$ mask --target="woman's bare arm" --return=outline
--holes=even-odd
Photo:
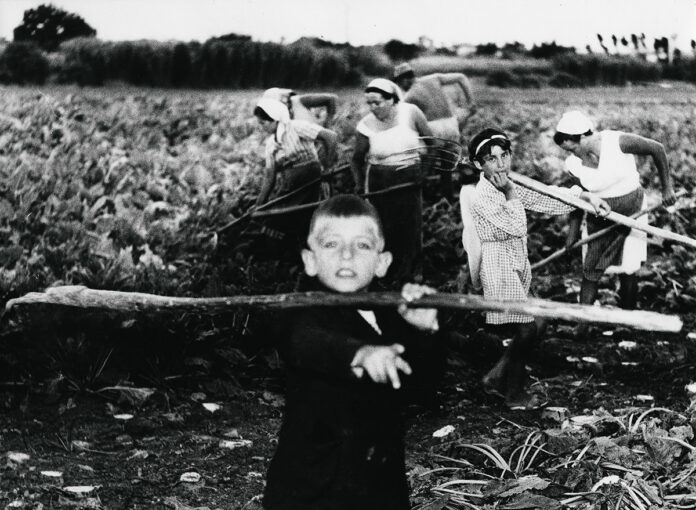
[[[621,133],[619,140],[619,144],[621,151],[628,154],[643,155],[647,155],[651,157],[658,171],[662,189],[663,203],[667,205],[673,205],[676,201],[676,196],[672,187],[671,177],[665,149],[663,144],[655,140],[633,134],[625,133]]]

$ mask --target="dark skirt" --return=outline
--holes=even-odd
[[[385,278],[387,284],[401,285],[407,282],[420,281],[422,274],[422,193],[421,185],[422,177],[420,162],[403,168],[385,165],[370,165],[367,171],[366,188],[370,193],[401,184],[414,183],[415,186],[378,196],[370,197],[370,201],[376,208],[383,224],[386,246],[386,250],[392,253],[393,261]]]
[[[318,161],[311,161],[286,167],[278,171],[276,177],[278,184],[275,192],[270,196],[271,200],[289,193],[302,187],[321,176],[322,168]],[[308,224],[312,211],[298,211],[270,217],[264,220],[262,231],[268,237],[279,240],[287,237],[298,238],[305,236]],[[321,182],[317,181],[303,190],[272,205],[272,209],[282,208],[316,202],[320,199]]]
[[[313,180],[320,178],[322,170],[321,164],[317,161],[308,161],[283,168],[278,170],[277,177],[279,183],[278,190],[271,199],[287,194],[307,184]],[[274,207],[285,207],[314,202],[319,200],[320,196],[321,182],[316,182],[302,191],[275,204]]]
[[[584,278],[591,281],[598,281],[609,266],[621,264],[624,242],[632,228],[622,225],[607,234],[588,244],[583,271]],[[644,194],[642,186],[624,196],[604,198],[610,206],[612,211],[623,215],[629,216],[641,210]],[[586,217],[588,235],[611,226],[616,223],[592,214]]]

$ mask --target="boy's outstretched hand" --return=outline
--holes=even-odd
[[[367,345],[360,348],[357,352],[351,364],[351,367],[355,375],[360,379],[366,371],[370,378],[377,383],[390,383],[394,389],[399,389],[401,384],[398,372],[400,371],[407,375],[411,375],[412,371],[410,366],[400,355],[404,353],[405,349],[403,345],[399,344],[392,344],[391,346]]]
[[[406,321],[417,328],[431,332],[436,332],[439,328],[437,317],[437,309],[431,308],[410,308],[405,304],[401,304],[398,309],[399,312]],[[430,287],[423,285],[406,283],[403,287],[401,293],[403,299],[408,302],[418,299],[425,295],[435,294],[436,290]]]

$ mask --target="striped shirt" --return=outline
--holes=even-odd
[[[303,120],[291,120],[287,123],[279,123],[275,136],[267,137],[265,149],[265,157],[267,167],[281,170],[285,167],[301,163],[318,160],[317,152],[314,143],[322,127]]]
[[[574,207],[521,186],[516,186],[517,199],[507,200],[504,193],[500,191],[482,175],[477,185],[472,207],[472,213],[477,233],[481,241],[482,256],[480,274],[485,299],[509,301],[523,301],[527,300],[531,282],[531,267],[528,259],[527,244],[527,221],[525,209],[552,215],[561,215],[572,211]],[[514,313],[488,312],[486,318],[488,324],[522,323],[531,322],[534,318],[527,315]],[[562,188],[552,186],[551,188],[569,195],[578,196],[582,191],[580,187]]]

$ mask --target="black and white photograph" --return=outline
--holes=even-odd
[[[696,510],[696,0],[0,0],[0,509],[223,510]]]

